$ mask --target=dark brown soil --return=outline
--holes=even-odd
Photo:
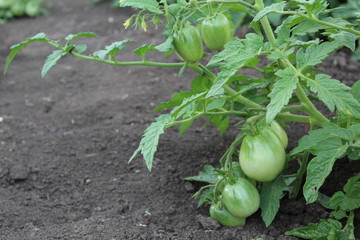
[[[203,122],[195,124],[182,138],[177,137],[177,129],[170,129],[161,138],[155,166],[152,172],[148,172],[140,157],[130,165],[126,162],[136,148],[144,130],[156,115],[151,112],[156,105],[169,99],[173,92],[188,88],[194,74],[187,70],[182,78],[177,78],[177,69],[166,69],[143,67],[117,67],[66,57],[43,80],[39,75],[44,60],[52,50],[46,45],[37,42],[19,54],[6,76],[0,76],[0,240],[45,239],[147,239],[238,239],[247,240],[260,236],[267,240],[297,239],[282,235],[285,231],[328,216],[328,212],[316,204],[306,206],[301,200],[284,200],[280,212],[272,226],[265,228],[258,213],[250,217],[245,227],[233,228],[222,227],[208,219],[208,208],[196,208],[196,201],[191,197],[195,187],[181,178],[197,174],[204,164],[218,165],[217,161],[236,135],[237,131],[233,129],[221,137],[215,127],[209,126],[202,129]],[[2,70],[10,46],[40,32],[45,32],[53,39],[61,39],[71,33],[91,31],[99,35],[99,39],[83,40],[92,50],[98,50],[112,42],[132,38],[138,41],[123,51],[123,59],[132,60],[138,59],[130,50],[145,43],[159,43],[163,42],[160,31],[151,28],[147,33],[124,29],[122,24],[133,12],[128,9],[112,9],[108,3],[93,5],[90,0],[52,1],[53,5],[49,7],[49,15],[33,19],[19,19],[0,26],[0,66]],[[339,53],[325,64],[326,71],[350,85],[359,77],[360,63],[348,62],[346,53]],[[340,189],[346,178],[360,167],[343,161],[337,168],[341,170],[328,182],[334,182],[325,188],[330,192]],[[291,148],[299,137],[306,133],[306,126],[299,125],[287,130],[291,138]],[[164,61],[161,57],[154,54],[150,59]],[[177,61],[175,55],[165,61]]]

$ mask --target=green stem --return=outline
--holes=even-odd
[[[311,21],[318,23],[322,25],[328,26],[328,27],[340,30],[355,34],[356,35],[360,36],[360,31],[359,31],[349,28],[344,27],[330,23],[323,21],[313,16],[310,16],[306,14],[298,12],[292,11],[273,11],[273,13],[276,13],[286,15],[297,15],[305,18]]]
[[[306,123],[310,123],[310,118],[307,116],[299,115],[288,113],[281,113],[277,115],[276,119],[287,122],[297,122]]]
[[[306,172],[308,163],[309,155],[310,155],[309,152],[306,152],[303,157],[300,167],[296,175],[296,180],[294,188],[294,191],[291,193],[290,198],[296,198],[298,195],[299,194],[303,179],[304,175]]]
[[[304,111],[306,110],[303,104],[299,104],[301,105],[293,105],[285,107],[282,108],[281,112],[285,112],[300,111]]]
[[[360,36],[360,31],[359,31],[349,28],[344,27],[330,23],[320,20],[312,16],[313,17],[311,17],[307,15],[302,13],[298,13],[297,15],[304,17],[311,21],[327,26],[331,28],[332,28],[344,31],[355,34],[356,35]]]
[[[228,3],[240,4],[255,11],[256,11],[256,8],[252,5],[251,4],[246,2],[242,0],[208,0],[209,3],[225,3],[230,4]]]
[[[97,58],[81,54],[74,52],[71,53],[71,54],[76,57],[83,59],[95,61],[112,65],[121,66],[129,66],[133,65],[142,66],[146,66],[165,67],[177,67],[181,68],[182,67],[186,64],[185,62],[177,63],[164,63],[158,62],[144,61],[124,62],[120,62],[114,61],[104,60]]]
[[[321,124],[323,122],[328,122],[329,120],[320,112],[319,112],[307,96],[300,83],[297,83],[297,87],[295,91],[296,94],[309,115],[315,119],[316,119],[317,124]]]

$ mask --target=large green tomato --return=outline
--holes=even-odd
[[[282,143],[279,138],[274,131],[270,128],[265,128],[260,130],[259,134],[253,136],[248,134],[243,140],[240,151],[239,155],[239,159],[241,167],[245,174],[251,178],[257,181],[262,182],[266,182],[271,181],[276,178],[279,174],[284,169],[285,163],[285,151]]]
[[[201,25],[201,34],[205,43],[205,44],[209,49],[214,50],[221,50],[224,46],[227,43],[232,40],[234,33],[233,29],[232,31],[231,23],[225,15],[221,13],[218,14],[210,18],[203,21]]]
[[[14,16],[21,16],[25,14],[26,4],[23,0],[18,0],[16,1],[12,4],[10,9]]]
[[[13,2],[13,0],[0,0],[0,8],[7,8],[11,6]]]
[[[221,202],[216,203],[218,204],[213,203],[210,208],[210,215],[213,219],[218,221],[221,224],[225,226],[234,227],[241,226],[245,225],[246,221],[246,218],[237,217],[232,215]]]
[[[247,217],[251,215],[257,211],[260,205],[260,197],[258,191],[254,185],[244,178],[239,178],[234,184],[230,184],[226,185],[222,193],[223,198],[223,202],[231,214],[237,217],[241,217],[243,218]]]
[[[31,1],[27,2],[25,11],[28,16],[33,17],[34,17],[40,14],[41,10],[41,6],[42,2],[39,0],[29,0]]]
[[[272,121],[271,125],[267,125],[265,119],[264,119],[260,121],[259,124],[261,127],[262,128],[270,127],[276,134],[279,138],[285,149],[287,148],[288,144],[288,138],[287,134],[284,129],[280,126],[280,124],[275,121],[276,120]]]
[[[196,62],[200,60],[202,58],[203,54],[203,45],[202,41],[201,36],[197,28],[191,25],[185,25],[182,29],[174,34],[174,46],[176,51],[180,56],[182,59],[188,62]]]

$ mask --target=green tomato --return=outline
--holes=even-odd
[[[184,61],[191,62],[196,62],[200,60],[202,58],[203,54],[203,45],[202,41],[201,36],[197,28],[191,25],[185,25],[181,30],[174,34],[174,46],[176,51]]]
[[[28,16],[33,17],[34,17],[40,14],[41,10],[41,6],[42,2],[38,0],[29,0],[31,1],[27,2],[25,11]]]
[[[222,193],[223,198],[223,202],[231,214],[235,216],[244,218],[249,216],[256,212],[259,208],[260,204],[260,197],[258,192],[255,186],[250,182],[244,178],[239,178],[234,184],[230,184],[226,185]]]
[[[221,50],[224,46],[227,43],[232,40],[232,39],[234,35],[234,31],[232,30],[231,23],[225,15],[221,13],[218,14],[210,18],[203,21],[201,25],[201,34],[205,43],[205,44],[209,49],[214,50]]]
[[[270,128],[265,128],[260,130],[259,134],[253,136],[247,135],[243,140],[240,151],[239,156],[240,165],[245,174],[251,178],[257,181],[262,182],[266,182],[274,180],[284,168],[285,164],[285,151],[282,143],[279,138],[274,131]]]
[[[220,202],[211,204],[210,211],[210,217],[217,221],[221,224],[225,226],[232,227],[242,226],[245,225],[246,221],[246,218],[237,217],[232,215],[226,208],[225,205]]]
[[[287,134],[283,128],[281,127],[279,123],[278,123],[274,120],[273,122],[272,120],[271,127],[272,129],[276,134],[279,138],[285,149],[287,148],[288,144],[288,138]]]
[[[284,129],[280,126],[281,125],[274,120],[269,127],[269,124],[268,126],[265,119],[262,119],[259,123],[259,125],[263,128],[270,127],[276,134],[279,138],[281,142],[285,149],[287,148],[288,144],[288,138],[287,134]]]
[[[25,14],[26,4],[25,2],[21,0],[18,0],[12,4],[10,9],[14,16],[21,16]]]
[[[8,8],[12,5],[13,1],[14,0],[0,0],[0,8]]]

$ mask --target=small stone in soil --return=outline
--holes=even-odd
[[[10,179],[17,181],[23,181],[27,179],[29,172],[29,168],[26,166],[22,164],[15,164],[17,165],[13,165],[9,170],[9,175]]]
[[[201,226],[203,229],[208,230],[214,230],[219,229],[221,227],[219,223],[215,220],[210,218],[211,217],[206,217],[200,214],[196,216],[196,218],[198,222]]]
[[[185,182],[184,186],[186,191],[189,192],[193,192],[194,190],[194,186],[189,182]]]

